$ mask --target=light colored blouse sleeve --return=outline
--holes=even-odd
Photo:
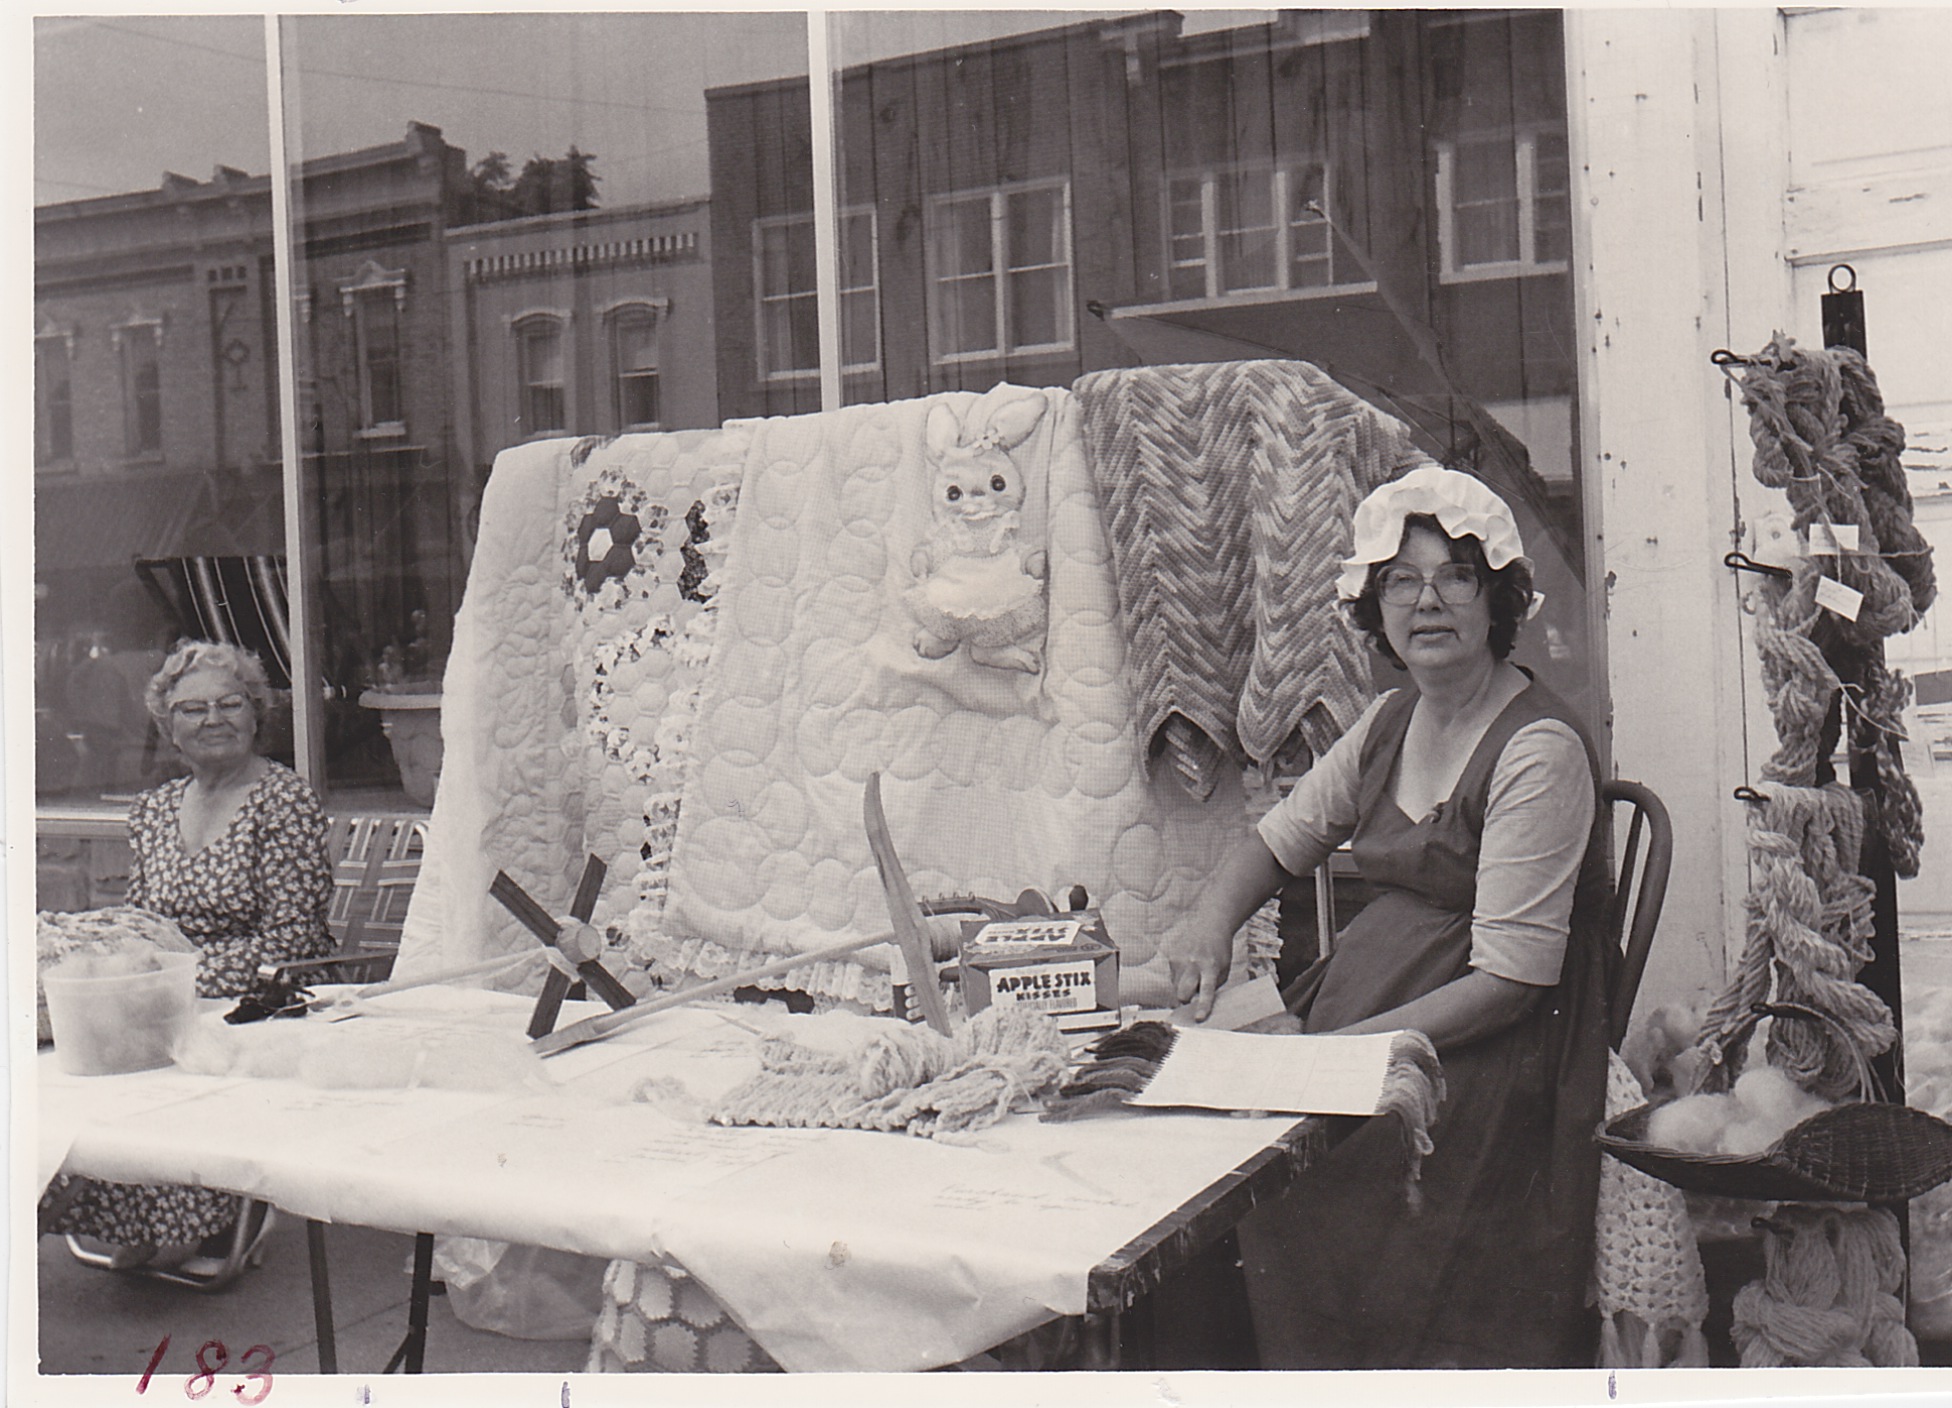
[[[1291,875],[1303,876],[1322,864],[1355,830],[1359,797],[1359,769],[1362,747],[1372,720],[1390,694],[1386,694],[1373,701],[1350,729],[1297,781],[1292,790],[1263,817],[1258,826],[1259,835],[1279,864]]]
[[[1480,850],[1470,963],[1476,969],[1527,984],[1549,986],[1557,983],[1566,947],[1576,881],[1598,804],[1586,753],[1576,733],[1560,720],[1544,719],[1517,730],[1507,744],[1491,776]]]

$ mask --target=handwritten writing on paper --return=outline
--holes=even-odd
[[[1373,1115],[1383,1090],[1393,1036],[1271,1035],[1179,1028],[1172,1049],[1157,1074],[1131,1103],[1146,1106],[1185,1106],[1223,1110],[1261,1110],[1303,1114]]]
[[[1014,1210],[1030,1211],[1045,1215],[1055,1212],[1081,1212],[1122,1205],[1124,1201],[1051,1191],[1048,1186],[1037,1188],[1010,1188],[960,1183],[937,1189],[929,1197],[930,1207],[947,1210],[1010,1212]]]
[[[671,1179],[697,1188],[779,1157],[806,1152],[805,1139],[753,1129],[730,1130],[702,1124],[691,1126],[661,1119],[655,1125],[645,1122],[608,1131],[585,1153],[592,1162],[630,1166],[662,1186]]]

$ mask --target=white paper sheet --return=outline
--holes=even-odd
[[[1269,1035],[1181,1028],[1161,1069],[1131,1103],[1144,1106],[1353,1115],[1373,1115],[1381,1095],[1394,1036]]]
[[[1216,994],[1212,1009],[1205,1022],[1196,1022],[1193,1015],[1193,1005],[1189,1003],[1172,1010],[1168,1019],[1176,1026],[1198,1026],[1206,1030],[1233,1031],[1282,1012],[1285,1008],[1275,979],[1271,975],[1225,986]]]

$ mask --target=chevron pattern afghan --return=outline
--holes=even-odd
[[[1336,603],[1334,585],[1356,504],[1368,492],[1423,459],[1408,430],[1305,362],[1259,361],[1131,368],[1090,373],[1074,384],[1114,553],[1140,722],[1149,764],[1160,757],[1190,794],[1206,799],[1226,767],[1269,762],[1304,765],[1344,732],[1370,697],[1368,652]]]

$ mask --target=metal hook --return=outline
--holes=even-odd
[[[1733,352],[1727,349],[1718,349],[1711,353],[1710,362],[1718,367],[1739,366],[1747,366],[1755,364],[1751,358]]]
[[[1754,561],[1741,551],[1731,551],[1725,555],[1723,560],[1725,565],[1736,570],[1755,572],[1785,580],[1793,579],[1793,572],[1786,568]]]
[[[1764,794],[1745,784],[1735,787],[1732,794],[1734,798],[1747,804],[1756,805],[1766,804],[1768,799]]]

